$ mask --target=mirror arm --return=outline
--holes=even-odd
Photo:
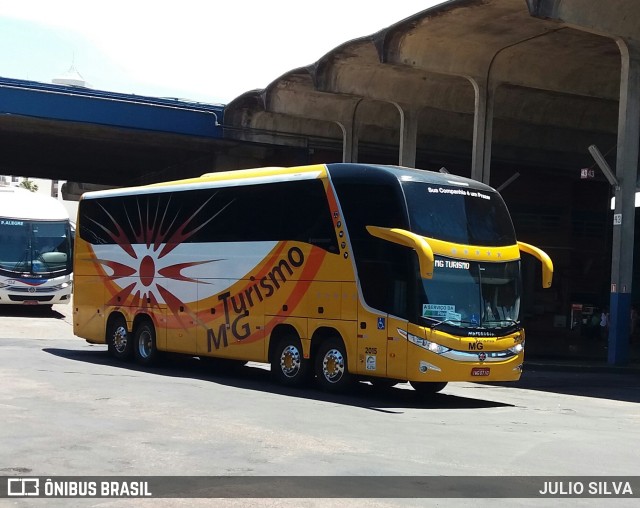
[[[551,287],[553,276],[553,263],[549,256],[542,250],[532,245],[518,241],[518,246],[520,251],[532,255],[540,261],[542,265],[542,287],[547,288]]]
[[[409,247],[416,251],[418,256],[421,276],[426,279],[432,279],[434,268],[434,254],[431,247],[425,238],[412,232],[396,228],[387,228],[375,226],[366,226],[367,230],[371,235],[393,243]]]

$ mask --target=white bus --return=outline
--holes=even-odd
[[[14,187],[0,187],[0,304],[36,305],[45,306],[68,303],[71,297],[72,281],[72,237],[69,216],[63,204],[53,198]]]

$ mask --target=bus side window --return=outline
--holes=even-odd
[[[123,242],[137,243],[144,241],[141,232],[169,240],[175,237],[184,242],[248,242],[289,240],[311,243],[331,252],[338,252],[337,241],[323,183],[319,179],[287,182],[206,189],[197,189],[176,193],[160,193],[101,200],[99,204],[86,199],[81,203],[82,213],[86,218],[80,230],[81,237],[93,244]]]
[[[402,206],[403,202],[399,189],[391,184],[371,184],[336,182],[336,188],[353,248],[358,275],[364,298],[368,305],[378,310],[404,318],[408,317],[407,292],[413,275],[412,250],[407,247],[400,246],[370,235],[366,229],[367,225],[407,229],[406,221]]]
[[[295,240],[311,244],[333,253],[337,253],[339,251],[334,227],[323,184],[320,180],[307,180],[305,181],[289,183],[283,198],[284,206],[283,239]]]

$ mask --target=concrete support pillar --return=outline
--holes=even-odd
[[[491,146],[492,142],[493,108],[495,92],[495,88],[488,85],[486,79],[479,80],[470,78],[472,84],[475,92],[475,102],[472,159],[471,178],[490,185]]]
[[[401,120],[400,125],[399,166],[415,168],[416,162],[417,140],[417,132],[419,111],[415,109],[399,106],[400,116]]]
[[[358,156],[358,138],[356,129],[353,121],[344,121],[342,122],[336,122],[342,130],[343,136],[343,153],[342,162],[357,162]]]
[[[363,102],[363,98],[359,98],[353,105],[352,110],[339,120],[336,121],[343,133],[343,162],[358,162],[358,143],[359,131],[358,124],[356,120],[357,116],[357,111],[359,107]]]
[[[613,234],[610,306],[610,329],[608,341],[608,360],[610,364],[621,365],[628,362],[634,242],[635,202],[640,130],[640,44],[620,39],[617,41],[622,57],[617,150],[616,176],[620,186],[616,189]]]

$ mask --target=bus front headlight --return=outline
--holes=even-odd
[[[524,348],[524,344],[523,343],[519,343],[512,347],[508,348],[509,351],[515,354],[518,354],[522,352]]]
[[[448,348],[437,343],[425,340],[426,345],[425,349],[437,354],[441,354],[450,350]]]
[[[408,341],[416,345],[421,348],[431,352],[439,355],[445,353],[451,349],[434,342],[426,339],[421,338],[409,333],[407,336]]]

